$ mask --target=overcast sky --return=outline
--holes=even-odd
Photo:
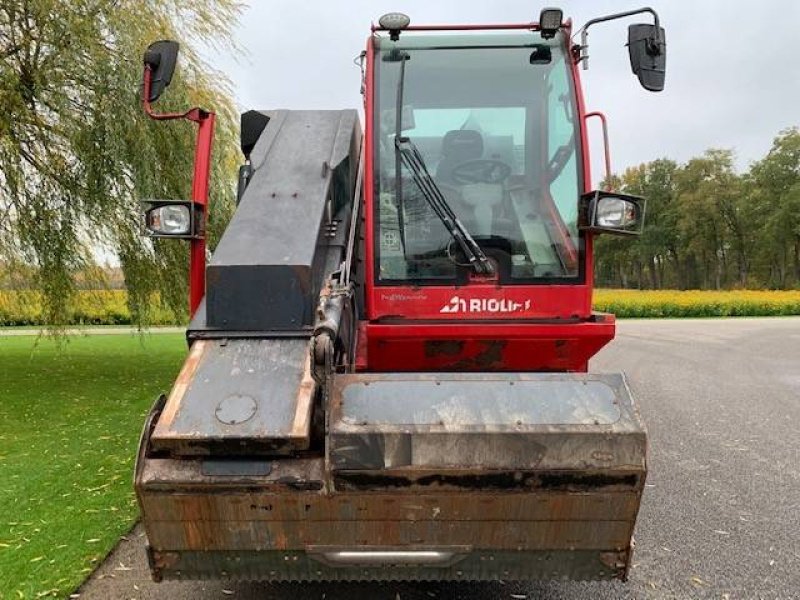
[[[647,16],[596,25],[590,30],[590,70],[582,72],[587,109],[604,111],[609,119],[613,167],[618,173],[628,166],[666,156],[683,162],[711,147],[735,149],[740,170],[765,154],[779,130],[800,124],[800,78],[796,42],[800,20],[800,2],[771,0],[748,2],[740,0],[652,0],[666,30],[668,48],[666,90],[655,94],[642,89],[630,71],[625,45],[628,23],[649,21]],[[527,0],[348,0],[339,2],[320,0],[252,0],[240,23],[237,37],[245,56],[216,55],[212,63],[230,76],[240,110],[281,108],[308,109],[361,108],[358,69],[352,61],[365,45],[371,22],[387,11],[407,12],[414,24],[518,22],[537,20],[540,6]],[[558,3],[548,0],[547,5],[560,6],[578,27],[591,17],[641,7],[636,1],[575,0]],[[600,177],[600,131],[592,129],[594,180]]]

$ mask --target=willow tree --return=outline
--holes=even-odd
[[[238,0],[68,0],[4,0],[0,5],[0,250],[0,264],[7,270],[25,270],[42,294],[47,324],[56,326],[66,321],[77,274],[89,271],[100,247],[118,256],[126,281],[132,314],[139,323],[146,323],[153,292],[160,291],[162,300],[179,315],[184,314],[188,250],[182,243],[153,243],[140,237],[140,200],[147,198],[189,198],[195,133],[190,122],[153,123],[141,111],[142,51],[155,39],[173,38],[181,43],[181,55],[173,83],[159,102],[161,110],[182,110],[195,105],[217,111],[218,123],[212,172],[210,209],[212,245],[233,207],[236,156],[236,115],[227,80],[204,63],[197,49],[234,49],[231,35],[241,7]]]

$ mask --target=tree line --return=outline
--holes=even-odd
[[[665,157],[632,168],[604,183],[614,190],[647,197],[645,228],[640,238],[632,239],[603,236],[597,240],[595,256],[595,278],[598,286],[607,287],[654,289],[720,289],[753,288],[783,289],[800,287],[800,129],[796,127],[782,131],[776,138],[769,152],[742,174],[735,171],[733,151],[712,149],[682,165]]]

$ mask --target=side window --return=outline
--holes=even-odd
[[[576,152],[576,130],[571,87],[569,83],[567,67],[563,60],[551,70],[548,82],[548,160],[550,175],[550,192],[564,222],[573,234],[577,232],[577,208],[579,191],[578,184],[578,166]]]

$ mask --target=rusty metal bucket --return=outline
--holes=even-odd
[[[148,548],[154,578],[228,578],[278,580],[466,580],[568,578],[575,579],[625,579],[631,561],[632,535],[646,474],[646,433],[622,375],[550,374],[394,374],[337,375],[331,394],[325,457],[311,450],[289,457],[197,455],[197,444],[187,456],[153,447],[149,439],[161,416],[157,406],[143,435],[136,471],[135,484],[149,543]]]

